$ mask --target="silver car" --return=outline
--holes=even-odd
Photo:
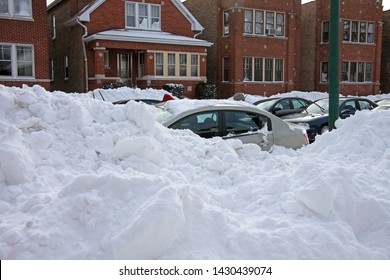
[[[274,145],[296,149],[306,145],[309,143],[305,128],[298,125],[289,124],[270,113],[259,109],[253,106],[245,106],[240,104],[224,103],[209,104],[190,109],[185,106],[181,106],[187,109],[178,112],[174,110],[175,106],[170,106],[172,103],[184,101],[169,101],[162,108],[158,108],[156,114],[156,120],[168,128],[177,129],[187,129],[204,138],[221,137],[224,139],[239,139],[244,143],[253,143],[259,145],[263,151],[270,151]]]

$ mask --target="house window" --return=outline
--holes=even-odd
[[[324,21],[322,24],[322,43],[328,43],[329,41],[329,21]]]
[[[12,76],[12,64],[11,45],[0,45],[0,76]]]
[[[321,65],[321,75],[320,82],[326,83],[327,81],[328,83],[328,62],[322,62]]]
[[[244,15],[244,33],[248,34],[252,34],[253,32],[253,11],[251,10],[245,10]]]
[[[109,52],[110,51],[106,50],[104,52],[104,65],[105,69],[110,69],[110,63],[109,56]]]
[[[260,35],[264,35],[264,12],[262,11],[255,11],[255,34]]]
[[[180,76],[187,76],[187,55],[185,54],[180,54],[179,57],[180,63],[179,61],[180,65]]]
[[[156,53],[155,56],[156,56],[155,60],[156,66],[155,65],[156,71],[156,76],[163,76],[164,74],[164,58],[163,53]]]
[[[156,76],[182,77],[195,77],[199,76],[199,54],[179,53],[156,53],[155,70]]]
[[[259,81],[274,82],[278,82],[283,81],[284,77],[284,63],[283,59],[266,58],[250,57],[244,57],[243,61],[244,75],[243,81]]]
[[[273,81],[273,59],[268,59],[270,58],[266,59],[265,60],[265,81]]]
[[[342,81],[344,82],[361,83],[368,82],[372,82],[372,63],[368,62],[353,62],[343,61],[342,64]]]
[[[168,76],[176,76],[176,54],[174,53],[168,53]]]
[[[14,17],[25,18],[31,18],[32,16],[32,9],[31,0],[0,0],[0,16]]]
[[[229,75],[230,65],[229,58],[223,58],[223,81],[229,81],[230,79],[230,73]]]
[[[255,58],[254,61],[254,80],[257,81],[263,81],[263,58]]]
[[[16,46],[17,60],[17,76],[20,77],[32,77],[33,75],[33,56],[32,47],[30,46]]]
[[[230,33],[229,18],[230,16],[229,11],[224,11],[223,16],[223,27],[224,25],[223,33],[224,35],[228,35]]]
[[[14,78],[18,77],[20,78],[25,77],[30,78],[34,76],[33,46],[27,45],[12,45],[0,44],[0,76],[14,77]]]
[[[343,24],[344,28],[343,33],[343,41],[345,42],[362,43],[374,43],[374,23],[360,21],[356,21],[344,20]]]
[[[55,15],[52,15],[51,19],[52,25],[52,30],[51,28],[52,34],[51,34],[52,36],[52,40],[56,39],[56,19]]]
[[[250,57],[245,57],[243,62],[244,66],[244,76],[243,81],[249,81],[253,80],[252,77],[252,58]]]
[[[195,77],[199,75],[199,70],[198,72],[199,66],[199,55],[195,54],[192,54],[191,57],[191,76]]]
[[[278,81],[283,81],[283,59],[275,59],[275,79],[273,80]]]
[[[64,59],[64,79],[67,80],[69,79],[69,69],[68,56],[65,56]]]
[[[140,3],[136,2],[126,2],[126,27],[129,28],[150,29],[155,30],[161,30],[161,9],[160,5]]]
[[[52,58],[50,61],[50,80],[53,81],[54,81],[54,61]]]
[[[139,68],[138,66],[139,72],[139,77],[143,77],[145,74],[145,52],[139,52],[138,55],[138,60]]]
[[[252,10],[246,9],[244,12],[244,34],[264,35],[265,34],[271,36],[284,36],[285,30],[285,17],[284,13],[279,13],[267,11],[257,10]]]

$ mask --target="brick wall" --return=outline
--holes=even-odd
[[[0,34],[0,42],[16,44],[29,44],[34,46],[34,56],[35,76],[35,80],[9,80],[1,79],[0,83],[9,86],[21,86],[24,84],[31,86],[35,84],[39,84],[49,90],[49,71],[48,48],[48,41],[47,37],[48,29],[46,18],[46,1],[32,1],[32,11],[33,19],[20,20],[14,19],[0,18],[1,33]]]
[[[299,88],[303,91],[311,91],[315,90],[315,62],[316,40],[316,24],[312,24],[316,22],[316,4],[314,1],[306,4],[302,5],[302,20],[301,45],[301,57],[300,55],[301,63],[300,76],[301,88]]]
[[[232,96],[237,92],[242,92],[263,95],[270,95],[299,88],[300,50],[300,37],[295,35],[300,33],[300,21],[301,5],[300,1],[268,1],[248,0],[244,1],[230,0],[187,0],[185,4],[191,12],[200,22],[206,28],[200,37],[214,43],[213,47],[210,51],[208,56],[208,80],[217,83],[217,89],[218,97],[223,98]],[[281,38],[264,36],[253,36],[243,35],[244,13],[244,8],[281,12],[285,14],[285,37]],[[243,60],[244,56],[251,57],[284,58],[284,81],[280,82],[267,83],[261,82],[243,82]],[[229,11],[230,17],[229,21],[230,29],[229,35],[223,35],[223,11]],[[230,81],[223,81],[223,58],[229,58],[230,68]]]
[[[384,24],[383,31],[383,37],[382,35],[383,40],[381,62],[381,91],[384,93],[390,93],[390,10],[386,10],[388,11],[383,12],[383,20]]]

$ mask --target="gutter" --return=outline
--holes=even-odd
[[[88,34],[88,31],[86,26],[80,22],[80,18],[78,17],[77,16],[76,20],[79,25],[84,29],[84,33],[81,39],[81,42],[83,47],[83,51],[85,70],[85,91],[88,92],[89,90],[89,89],[88,82],[89,84],[88,77],[88,61],[87,56],[85,39]]]

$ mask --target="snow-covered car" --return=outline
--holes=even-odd
[[[256,106],[260,109],[265,110],[272,113],[277,116],[280,117],[291,114],[298,113],[308,106],[312,103],[311,101],[303,98],[297,97],[276,97],[274,98],[268,98],[256,101],[252,104]]]
[[[308,135],[310,142],[314,142],[317,135],[321,135],[329,130],[329,98],[325,98],[317,100],[297,114],[288,115],[281,118],[290,123],[294,123],[302,125],[306,127]],[[371,110],[378,106],[377,104],[370,100],[366,98],[358,97],[343,97],[339,99],[339,118],[344,119],[351,116],[355,114],[356,111],[367,110]]]
[[[263,151],[270,151],[274,145],[295,149],[303,147],[309,143],[305,129],[301,126],[287,123],[269,112],[261,110],[254,106],[247,106],[230,103],[201,104],[195,108],[188,109],[188,106],[183,105],[184,100],[178,101],[169,101],[161,108],[156,108],[156,120],[165,126],[174,129],[187,129],[204,138],[221,137],[224,139],[239,139],[244,143],[253,143],[259,145]],[[175,110],[180,107],[182,110]]]

